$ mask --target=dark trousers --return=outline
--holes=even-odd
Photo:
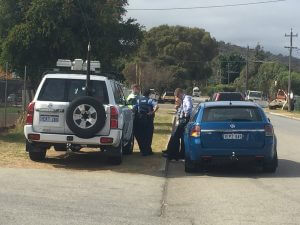
[[[168,158],[171,159],[176,159],[185,158],[185,151],[184,140],[183,136],[184,132],[188,119],[182,121],[180,121],[178,125],[175,129],[175,130],[170,139],[167,148]]]
[[[152,141],[153,137],[154,127],[153,117],[148,116],[144,115],[137,115],[134,121],[134,134],[136,139],[139,146],[139,148],[142,154],[148,154],[152,152],[152,147],[151,149]]]

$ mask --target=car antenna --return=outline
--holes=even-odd
[[[91,94],[90,81],[90,77],[91,71],[90,73],[91,57],[91,38],[87,23],[86,17],[80,2],[80,0],[77,0],[80,10],[82,18],[83,18],[85,28],[87,33],[88,39],[88,43],[87,60],[87,67],[86,82],[86,86],[85,88],[86,92],[86,96],[90,96]]]

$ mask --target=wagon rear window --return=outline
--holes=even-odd
[[[262,118],[257,108],[253,107],[214,107],[210,108],[205,108],[204,113],[202,121],[205,122],[253,122],[262,121]]]

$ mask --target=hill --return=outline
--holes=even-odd
[[[219,46],[219,50],[220,54],[224,54],[237,53],[241,55],[245,58],[246,58],[247,50],[247,48],[235,45],[230,43],[226,43],[222,41],[218,42]],[[288,66],[289,61],[289,57],[281,54],[276,55],[271,53],[272,52],[266,52],[265,50],[266,60],[269,61],[274,61],[279,62],[283,64]],[[300,72],[300,59],[295,57],[292,58],[292,62],[293,70],[299,72]],[[254,50],[250,50],[250,52],[249,57],[253,59],[254,57]]]

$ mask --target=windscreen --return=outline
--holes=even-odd
[[[79,97],[85,96],[85,80],[73,79],[74,80],[68,79],[56,79],[48,78],[45,82],[40,93],[38,100],[42,101],[65,102],[70,102]],[[92,96],[98,99],[104,104],[108,104],[109,100],[108,99],[108,95],[106,85],[104,81],[96,81],[92,80],[91,83]]]
[[[235,107],[230,106],[226,107],[217,107],[205,108],[204,113],[202,121],[205,122],[253,122],[262,121],[262,118],[257,108],[253,107]]]

